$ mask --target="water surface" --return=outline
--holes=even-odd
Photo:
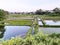
[[[40,21],[38,21],[38,25],[42,25],[44,24]]]
[[[56,21],[50,20],[45,20],[44,23],[45,21],[46,25],[57,25],[55,26],[59,25],[60,27],[60,21]]]
[[[3,38],[3,39],[7,40],[5,39],[10,39],[12,37],[16,37],[17,36],[21,37],[25,36],[30,28],[29,26],[5,26],[5,32]]]
[[[25,36],[30,28],[29,26],[5,26],[5,32],[3,38],[3,39],[7,40],[5,39],[10,39],[12,37],[17,37],[15,36],[24,37]],[[39,27],[39,32],[42,31],[44,32],[42,33],[52,34],[53,33],[60,34],[60,28],[56,28],[55,26],[55,28],[47,27]],[[54,26],[59,25],[60,27],[60,21],[47,20],[43,21],[47,24],[45,25],[56,25]],[[39,25],[43,25],[43,22],[42,24],[41,19],[39,19],[38,22]],[[32,31],[32,35],[33,33],[35,31]],[[1,32],[0,31],[0,33],[1,33]]]
[[[50,34],[54,33],[59,34],[60,34],[60,28],[56,28],[46,27],[40,27],[39,29],[39,33],[41,30],[43,33]]]

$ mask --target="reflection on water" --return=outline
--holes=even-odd
[[[25,36],[28,31],[30,27],[28,26],[5,26],[6,31],[5,31],[3,39],[6,39],[4,40],[9,39],[12,37],[18,36],[21,37]]]
[[[60,25],[60,21],[56,21],[50,20],[45,20],[44,23],[45,21],[46,25]]]
[[[57,33],[55,34],[60,34],[60,28],[51,28],[47,27],[43,28],[45,27],[40,27],[39,29],[39,33],[41,31],[48,34]]]
[[[43,24],[40,18],[38,18],[38,25],[43,25]]]
[[[60,20],[56,21],[52,20],[44,20],[43,22],[47,25],[53,25],[57,26],[58,24],[60,27]],[[42,22],[42,21],[39,17],[38,20],[38,24],[40,25],[44,25]]]
[[[38,25],[42,25],[44,24],[40,21],[38,21]]]
[[[4,26],[0,26],[0,38],[2,38],[4,34],[5,31]]]

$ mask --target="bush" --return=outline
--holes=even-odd
[[[0,21],[4,20],[4,18],[5,20],[7,16],[7,12],[1,9],[0,10]]]

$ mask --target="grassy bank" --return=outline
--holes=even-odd
[[[43,15],[38,15],[39,18],[43,20],[60,20],[60,16],[55,16]]]
[[[11,19],[15,18],[22,19],[20,18],[24,19],[28,18],[26,19],[31,19],[35,16],[38,16],[40,19],[45,20],[60,20],[60,16],[56,16],[46,15],[38,15],[26,14],[9,14],[7,19]]]
[[[28,26],[30,26],[32,24],[33,16],[33,15],[20,14],[9,14],[7,20],[6,18],[5,23],[8,23],[4,25],[8,25],[11,26],[9,25],[16,26],[25,26],[23,25]]]
[[[7,20],[18,19],[18,20],[21,19],[32,19],[33,17],[33,15],[25,14],[9,14]]]
[[[32,24],[32,20],[8,20],[4,23],[7,23],[4,25],[8,25],[17,26],[25,26],[23,25],[28,26]]]
[[[47,27],[47,28],[49,27],[54,28],[52,27],[59,28],[60,28],[60,25],[39,25],[39,27]]]

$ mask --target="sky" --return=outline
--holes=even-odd
[[[7,11],[14,12],[28,12],[35,11],[39,9],[47,10],[51,10],[55,8],[56,7],[60,8],[60,0],[0,0],[0,9],[3,9]]]

